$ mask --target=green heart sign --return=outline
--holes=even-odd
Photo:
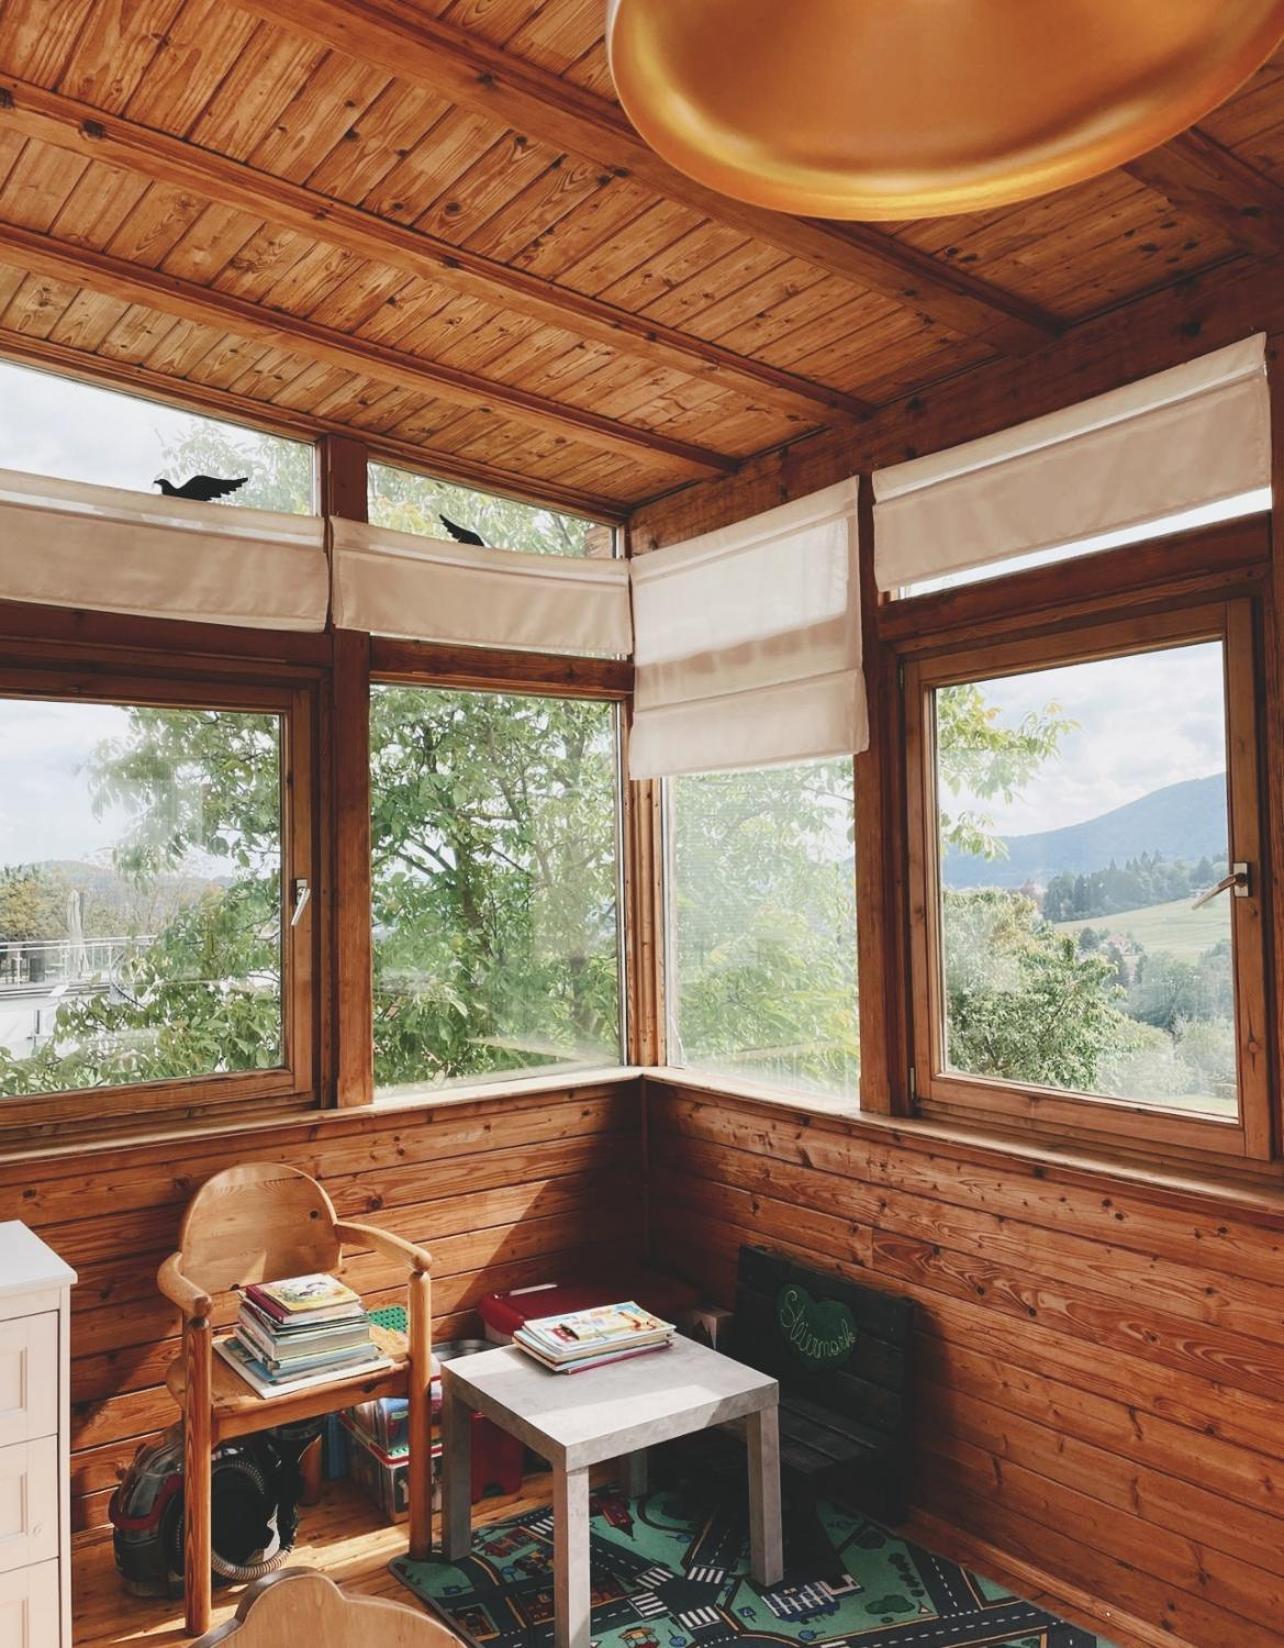
[[[854,1320],[848,1307],[837,1300],[816,1300],[802,1285],[791,1283],[781,1288],[776,1299],[777,1322],[785,1341],[804,1366],[814,1370],[838,1367],[847,1361],[856,1342]]]

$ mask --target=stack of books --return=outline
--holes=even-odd
[[[631,1301],[527,1321],[514,1332],[514,1342],[548,1369],[560,1373],[577,1372],[669,1348],[676,1329]]]
[[[315,1274],[245,1287],[233,1334],[216,1342],[215,1349],[260,1395],[272,1396],[323,1384],[353,1373],[374,1371],[392,1364],[374,1342],[367,1313],[358,1294],[329,1274]]]

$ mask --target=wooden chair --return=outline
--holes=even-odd
[[[312,1569],[285,1569],[256,1583],[243,1597],[235,1617],[203,1638],[194,1648],[308,1648],[462,1648],[462,1641],[445,1624],[409,1605],[390,1600],[345,1594],[328,1577]]]
[[[425,1249],[375,1227],[339,1220],[326,1191],[307,1174],[285,1165],[256,1163],[226,1169],[206,1182],[188,1205],[181,1227],[179,1250],[163,1262],[158,1273],[159,1290],[183,1313],[182,1354],[170,1367],[166,1380],[183,1413],[185,1489],[185,1601],[187,1628],[195,1636],[209,1629],[211,1607],[211,1451],[221,1441],[340,1410],[377,1397],[409,1397],[409,1546],[412,1557],[425,1558],[431,1552],[431,1256]],[[408,1271],[408,1336],[375,1327],[372,1333],[394,1367],[348,1377],[278,1397],[261,1397],[212,1349],[214,1298],[242,1285],[340,1269],[344,1244],[372,1250]]]

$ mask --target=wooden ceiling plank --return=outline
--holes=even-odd
[[[95,0],[73,0],[51,7],[48,0],[8,0],[0,11],[0,62],[38,85],[51,87],[57,84]]]
[[[320,71],[326,53],[322,45],[303,42],[268,16],[243,48],[189,133],[194,143],[243,161],[252,153],[310,78]]]
[[[84,157],[49,148],[39,143],[28,143],[9,170],[0,194],[0,217],[42,232],[48,230],[87,168]]]
[[[258,25],[256,19],[221,0],[188,0],[166,34],[166,48],[148,66],[123,111],[131,120],[186,137]]]
[[[771,246],[885,294],[957,331],[982,335],[1004,352],[1015,353],[1038,345],[1060,329],[1057,320],[1030,303],[959,270],[951,269],[865,225],[836,225],[774,213],[723,196],[673,169],[642,142],[618,107],[453,25],[424,15],[408,0],[237,0],[248,9],[407,80],[431,86],[460,106],[480,109],[536,141],[617,169],[653,187],[661,196],[684,203]]]
[[[275,344],[291,340],[303,351],[348,370],[366,369],[390,383],[415,383],[460,402],[484,408],[502,408],[517,418],[562,426],[575,438],[625,451],[656,453],[694,469],[715,473],[734,471],[737,462],[711,450],[641,431],[586,410],[569,407],[516,387],[486,382],[460,370],[404,356],[361,338],[336,333],[303,317],[268,310],[219,291],[186,283],[166,274],[85,249],[70,249],[24,229],[6,229],[6,258],[22,260],[33,271],[80,286],[85,284],[182,317],[196,319]]]
[[[87,101],[108,112],[122,112],[152,62],[167,49],[167,35],[180,10],[181,0],[137,0],[129,6],[97,4],[90,14],[58,84],[70,96]]]
[[[147,180],[111,167],[92,163],[69,194],[50,227],[50,232],[61,240],[85,244],[100,250],[105,250],[148,188]]]
[[[134,391],[185,411],[197,406],[214,416],[307,441],[325,433],[350,434],[346,425],[264,404],[250,397],[181,381],[143,366],[101,362],[97,357],[41,340],[33,340],[0,330],[0,358],[113,388]],[[403,467],[433,472],[466,485],[474,485],[528,502],[550,504],[592,518],[618,522],[626,517],[625,495],[593,494],[546,479],[535,490],[523,476],[493,465],[484,470],[380,432],[368,438],[373,454]],[[0,269],[0,306],[4,303],[6,273],[21,282],[22,271]]]
[[[75,297],[49,335],[51,340],[70,348],[93,352],[99,348],[129,307],[121,301],[82,291]]]
[[[28,272],[11,297],[5,309],[0,325],[22,335],[37,338],[47,337],[75,297],[77,288],[75,284],[41,272]]]
[[[543,322],[574,328],[580,335],[722,383],[731,389],[825,421],[861,419],[870,410],[857,398],[689,336],[657,320],[644,318],[578,289],[499,262],[406,225],[392,223],[310,188],[258,171],[238,161],[116,117],[103,120],[93,108],[30,84],[0,75],[0,133],[15,132],[83,154],[207,200],[253,212],[313,238],[320,236],[361,256],[398,265],[420,275],[428,269],[460,291],[511,308]]]
[[[1278,257],[1284,250],[1284,187],[1196,127],[1123,168],[1133,177],[1165,197],[1175,209],[1212,223],[1238,247],[1261,256]]]

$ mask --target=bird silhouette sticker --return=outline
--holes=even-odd
[[[157,478],[153,484],[159,487],[163,495],[202,501],[211,501],[219,499],[237,490],[245,484],[248,477],[232,478],[228,479],[204,475],[195,475],[177,487],[166,478]]]
[[[452,538],[462,544],[486,547],[485,539],[475,531],[459,525],[441,513],[438,517]]]

